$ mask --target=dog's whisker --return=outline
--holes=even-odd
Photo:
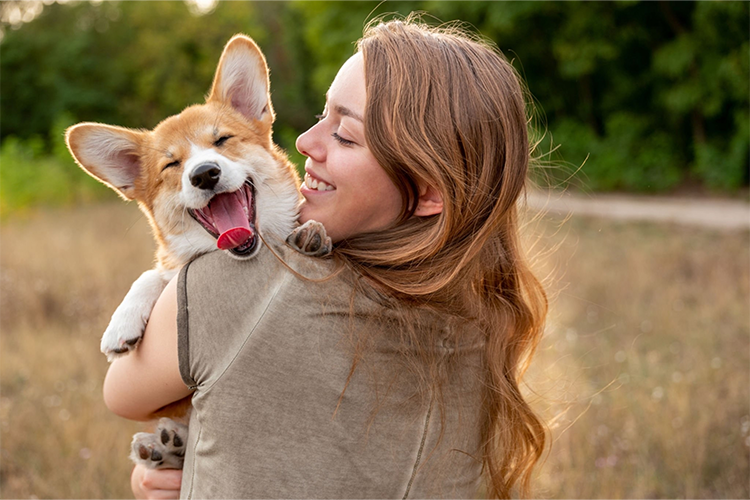
[[[166,150],[159,148],[149,146],[142,144],[141,143],[141,147],[145,149],[158,152],[163,154],[168,157],[170,153]]]
[[[218,135],[218,124],[222,117],[225,109],[228,105],[224,102],[222,102],[219,108],[213,128],[215,136],[216,135]]]
[[[217,135],[217,131],[219,120],[220,122],[221,114],[222,114],[223,104],[220,106],[219,110],[217,113],[216,118],[213,125],[214,134]]]
[[[260,183],[267,188],[271,193],[275,195],[277,194],[274,190],[274,186],[266,181],[265,180]]]
[[[193,244],[193,243],[190,239],[189,233],[189,229],[186,228],[186,223],[185,216],[188,212],[188,207],[183,207],[181,214],[181,228],[183,232],[185,239],[191,248],[197,248],[197,245]]]
[[[144,213],[139,211],[140,215],[140,217],[131,224],[125,231],[125,235],[127,235],[132,228],[138,223],[146,218]]]

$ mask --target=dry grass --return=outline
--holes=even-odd
[[[115,203],[72,210],[49,211],[21,220],[9,221],[0,228],[1,253],[0,324],[2,331],[0,338],[0,494],[4,498],[123,498],[131,496],[128,484],[130,466],[127,460],[130,436],[141,427],[110,414],[102,402],[101,392],[107,361],[99,351],[99,338],[112,313],[134,279],[151,266],[153,246],[148,226],[135,205]]]
[[[553,306],[547,335],[532,366],[529,383],[537,395],[537,405],[552,421],[554,445],[538,477],[539,496],[554,498],[748,498],[750,494],[750,395],[748,384],[750,377],[750,240],[747,232],[723,233],[667,225],[618,223],[606,219],[570,219],[552,239],[560,246],[542,267],[553,270]],[[549,221],[542,225],[547,232],[559,226],[559,222]]]
[[[529,374],[538,409],[554,419],[554,446],[538,477],[539,496],[556,498],[750,497],[748,451],[750,425],[748,384],[750,368],[748,304],[750,300],[750,251],[747,233],[718,233],[658,225],[624,224],[588,219],[571,219],[557,232],[558,221],[549,219],[537,224],[557,250],[541,262],[540,269],[553,273],[553,305],[549,330]],[[4,498],[120,498],[129,496],[127,455],[130,435],[141,427],[108,414],[101,400],[101,383],[108,364],[98,350],[99,336],[130,283],[151,264],[152,245],[147,226],[135,206],[114,203],[79,209],[44,212],[24,220],[9,220],[0,229],[0,327],[0,495]]]

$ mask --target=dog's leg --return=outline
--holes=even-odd
[[[332,249],[332,244],[331,239],[327,235],[325,228],[322,223],[312,220],[310,220],[292,231],[286,240],[289,245],[297,251],[306,255],[315,256],[324,256],[330,253]]]
[[[177,469],[182,469],[188,434],[188,426],[167,418],[161,418],[158,423],[155,433],[139,433],[135,434],[132,441],[130,458],[134,463],[143,465],[150,469],[160,469],[164,468]]]
[[[134,349],[141,338],[147,322],[154,305],[167,283],[174,273],[168,273],[154,269],[145,272],[134,282],[124,299],[114,313],[101,341],[101,351],[106,354],[109,361]]]

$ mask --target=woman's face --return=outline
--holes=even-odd
[[[300,209],[300,222],[315,220],[323,224],[329,236],[336,242],[358,234],[385,229],[394,223],[400,214],[402,201],[399,191],[368,149],[365,138],[363,121],[366,99],[364,64],[362,54],[356,54],[343,65],[333,82],[327,94],[327,103],[318,123],[297,138],[296,146],[300,153],[306,156],[305,177],[301,190],[304,200]]]

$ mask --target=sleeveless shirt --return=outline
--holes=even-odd
[[[443,405],[439,405],[409,365],[420,361],[400,339],[395,313],[370,293],[355,293],[355,279],[351,270],[331,274],[331,262],[303,256],[287,248],[273,248],[288,265],[310,280],[295,276],[264,245],[255,258],[243,262],[218,251],[204,255],[183,268],[178,279],[178,352],[180,373],[187,386],[194,389],[181,492],[182,498],[469,498],[478,492],[481,469],[480,435],[481,431],[482,344],[477,335],[456,346],[436,341],[435,352],[446,359],[447,373],[441,392]],[[438,339],[449,323],[429,316],[424,322]],[[361,355],[352,367],[358,344]]]

